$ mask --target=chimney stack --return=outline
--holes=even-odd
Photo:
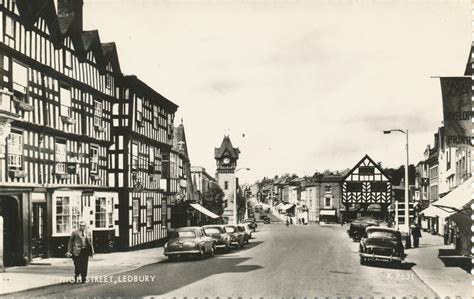
[[[82,32],[83,28],[83,7],[84,1],[82,0],[57,0],[57,5],[56,9],[57,9],[58,16],[64,16],[73,14],[74,16],[74,29],[80,32]]]

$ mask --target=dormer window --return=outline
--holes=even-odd
[[[71,92],[70,88],[65,86],[61,86],[60,89],[60,106],[61,104],[60,112],[61,116],[67,117],[71,117]]]
[[[72,56],[70,51],[66,49],[64,49],[64,64],[65,68],[70,69],[72,69]]]
[[[112,85],[112,76],[108,74],[106,74],[105,77],[105,85],[106,89],[111,89]]]
[[[5,33],[8,37],[13,38],[14,38],[14,34],[15,30],[14,25],[15,25],[14,21],[10,16],[6,16],[5,21]]]

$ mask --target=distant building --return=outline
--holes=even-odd
[[[236,179],[235,173],[240,152],[238,148],[233,147],[229,136],[224,136],[221,146],[215,149],[214,157],[217,165],[216,176],[219,185],[224,193],[224,201],[225,205],[224,212],[222,216],[224,221],[228,223],[234,223],[234,214],[235,196],[238,183]]]
[[[342,203],[344,206],[345,219],[353,219],[362,216],[369,215],[384,218],[388,218],[388,208],[391,203],[392,195],[392,185],[389,179],[380,166],[376,163],[366,154],[342,179]]]

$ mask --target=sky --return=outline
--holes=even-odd
[[[302,176],[327,169],[340,170],[353,167],[366,153],[385,167],[397,167],[405,164],[405,135],[398,133],[383,135],[382,129],[409,129],[410,164],[423,160],[423,153],[442,121],[442,105],[439,79],[431,77],[463,75],[471,44],[471,1],[363,1],[304,1],[226,0],[218,1],[84,0],[84,30],[98,29],[102,42],[116,42],[122,71],[126,75],[135,74],[150,86],[179,106],[175,121],[176,126],[183,120],[191,164],[205,167],[208,173],[215,175],[214,147],[219,147],[225,134],[229,135],[234,146],[241,150],[238,166],[252,169],[237,172],[241,182],[252,182],[263,177],[292,173]]]

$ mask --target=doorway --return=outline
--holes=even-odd
[[[19,212],[20,211],[19,202],[16,198],[8,196],[0,196],[0,214],[3,218],[3,262],[5,267],[21,265],[23,264],[20,243],[22,239],[21,236],[20,224],[19,219],[20,219]]]
[[[32,209],[32,237],[31,248],[32,258],[42,258],[46,256],[45,230],[46,224],[46,203],[33,203]]]

